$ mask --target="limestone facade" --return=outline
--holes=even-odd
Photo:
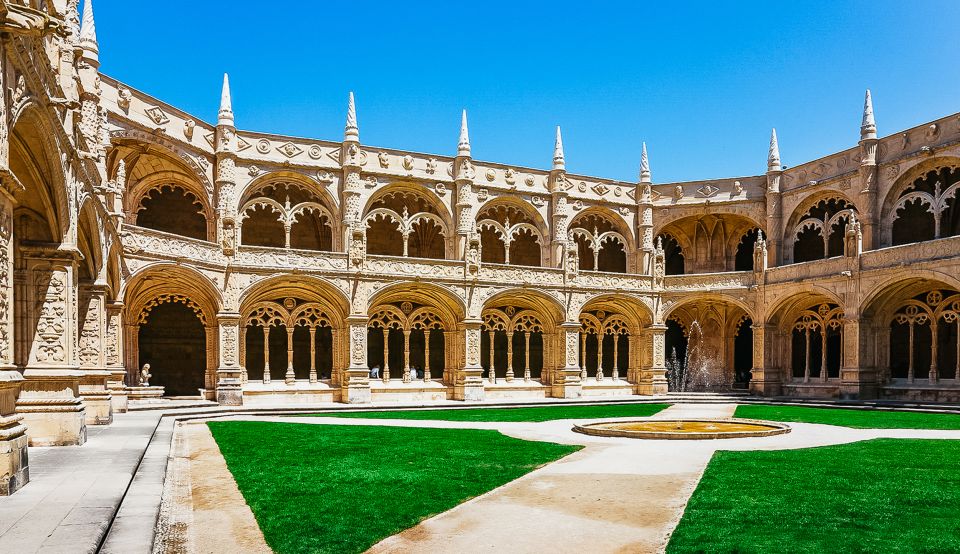
[[[304,139],[238,129],[226,76],[217,121],[208,123],[101,73],[92,5],[74,0],[50,0],[44,3],[0,1],[4,37],[0,42],[0,375],[12,400],[0,399],[0,426],[26,428],[32,444],[80,444],[89,425],[109,424],[115,411],[123,411],[143,364],[150,363],[153,381],[172,396],[201,396],[226,404],[407,400],[646,395],[667,393],[667,358],[685,359],[710,374],[713,387],[743,387],[762,395],[960,400],[960,199],[960,114],[879,138],[868,91],[859,136],[851,129],[851,148],[794,167],[782,166],[776,133],[771,136],[765,174],[679,183],[655,183],[645,145],[636,183],[568,173],[558,127],[549,171],[472,159],[466,112],[454,155],[423,154],[363,144],[353,95],[349,97],[343,141]]]

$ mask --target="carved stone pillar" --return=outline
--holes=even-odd
[[[637,387],[637,394],[645,395],[666,394],[668,390],[668,383],[666,377],[665,334],[667,327],[661,324],[653,324],[646,328],[643,335],[643,343],[645,348],[650,354],[644,353],[641,366],[640,377]]]
[[[369,369],[367,365],[367,327],[368,317],[364,315],[352,315],[347,318],[349,332],[347,336],[347,346],[349,354],[349,365],[344,372],[345,378],[341,384],[341,397],[342,401],[353,404],[371,402],[371,392],[369,380]]]
[[[83,373],[79,385],[79,391],[86,407],[86,424],[91,425],[105,425],[113,422],[112,401],[112,391],[107,387],[110,374],[106,367],[104,350],[106,321],[106,285],[83,283],[78,286],[78,359]]]
[[[76,303],[73,279],[76,260],[73,252],[41,247],[22,250],[25,263],[18,302],[22,302],[22,307],[18,312],[24,315],[18,323],[18,336],[22,339],[21,354],[26,361],[25,378],[17,404],[17,412],[23,415],[31,446],[82,445],[86,440],[85,407],[79,395],[80,380],[83,376],[76,362],[75,350],[76,340],[75,332]]]
[[[463,365],[456,373],[454,383],[454,399],[468,401],[483,401],[485,397],[485,391],[482,377],[483,369],[480,362],[481,329],[482,321],[478,319],[469,319],[463,321],[465,347]],[[490,374],[494,373],[493,359],[491,356],[490,365]]]
[[[873,342],[869,338],[870,328],[869,322],[865,322],[856,317],[844,318],[842,330],[842,346],[840,397],[848,399],[873,399],[878,397],[878,378],[876,366],[876,362],[873,358]]]
[[[750,389],[753,394],[767,396],[773,396],[781,394],[781,387],[780,370],[775,363],[773,354],[774,350],[775,330],[772,325],[754,324],[752,328],[753,332],[753,362],[752,375],[750,383]]]
[[[511,382],[514,378],[513,361],[513,332],[508,331],[506,334],[507,338],[507,366],[506,370],[505,379],[507,382]]]
[[[219,312],[217,316],[217,326],[219,350],[216,386],[216,401],[222,405],[242,405],[242,366],[239,358],[240,344],[240,314],[235,312]]]
[[[559,361],[563,364],[556,371],[552,386],[552,396],[560,398],[578,398],[582,396],[581,369],[579,363],[579,348],[581,332],[581,324],[576,321],[568,321],[560,325],[560,338],[563,342],[562,356]]]
[[[15,412],[24,378],[15,366],[14,274],[13,225],[13,199],[4,188],[0,188],[0,495],[10,495],[29,481],[28,460],[28,439],[26,426],[22,424],[23,416]],[[7,167],[6,119],[0,116],[0,135],[4,144],[0,145],[0,167]]]
[[[104,351],[106,368],[109,374],[107,386],[110,390],[114,413],[122,413],[127,411],[128,403],[127,391],[125,387],[125,381],[126,371],[124,367],[123,344],[123,302],[108,302],[106,306],[106,315],[105,346]]]

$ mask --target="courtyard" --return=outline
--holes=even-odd
[[[707,395],[692,399],[672,396],[653,402],[605,403],[561,403],[465,407],[443,403],[416,407],[380,406],[360,410],[332,405],[290,413],[225,410],[207,406],[131,411],[82,446],[31,449],[35,484],[0,502],[0,544],[6,551],[199,552],[544,552],[660,552],[781,551],[785,542],[795,552],[950,551],[960,549],[957,508],[960,503],[960,408],[763,403],[737,396]],[[729,420],[785,422],[790,433],[767,437],[699,440],[653,440],[590,436],[573,432],[576,423],[636,421]]]

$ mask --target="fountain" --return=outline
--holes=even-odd
[[[693,440],[764,437],[790,433],[790,426],[781,423],[747,419],[686,419],[684,420],[647,420],[603,422],[575,425],[573,431],[587,435],[609,437],[621,437],[643,439]]]
[[[676,348],[672,349],[671,355],[666,364],[669,390],[673,392],[701,392],[721,390],[729,390],[732,386],[732,376],[728,376],[721,363],[711,351],[703,336],[703,330],[699,322],[695,318],[690,326],[688,336],[688,347],[682,361],[678,358]]]

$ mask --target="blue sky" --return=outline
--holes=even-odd
[[[356,91],[362,143],[452,156],[456,150],[460,109],[468,109],[474,158],[548,169],[555,125],[562,125],[568,172],[635,181],[641,141],[648,142],[654,182],[741,176],[763,173],[770,127],[777,127],[784,164],[795,165],[857,144],[864,88],[872,88],[879,133],[883,136],[960,110],[960,44],[956,30],[960,1],[779,3],[767,2],[640,3],[636,2],[299,2],[94,0],[102,71],[208,121],[215,121],[222,73],[229,71],[238,128],[334,140],[342,139],[347,92]]]

